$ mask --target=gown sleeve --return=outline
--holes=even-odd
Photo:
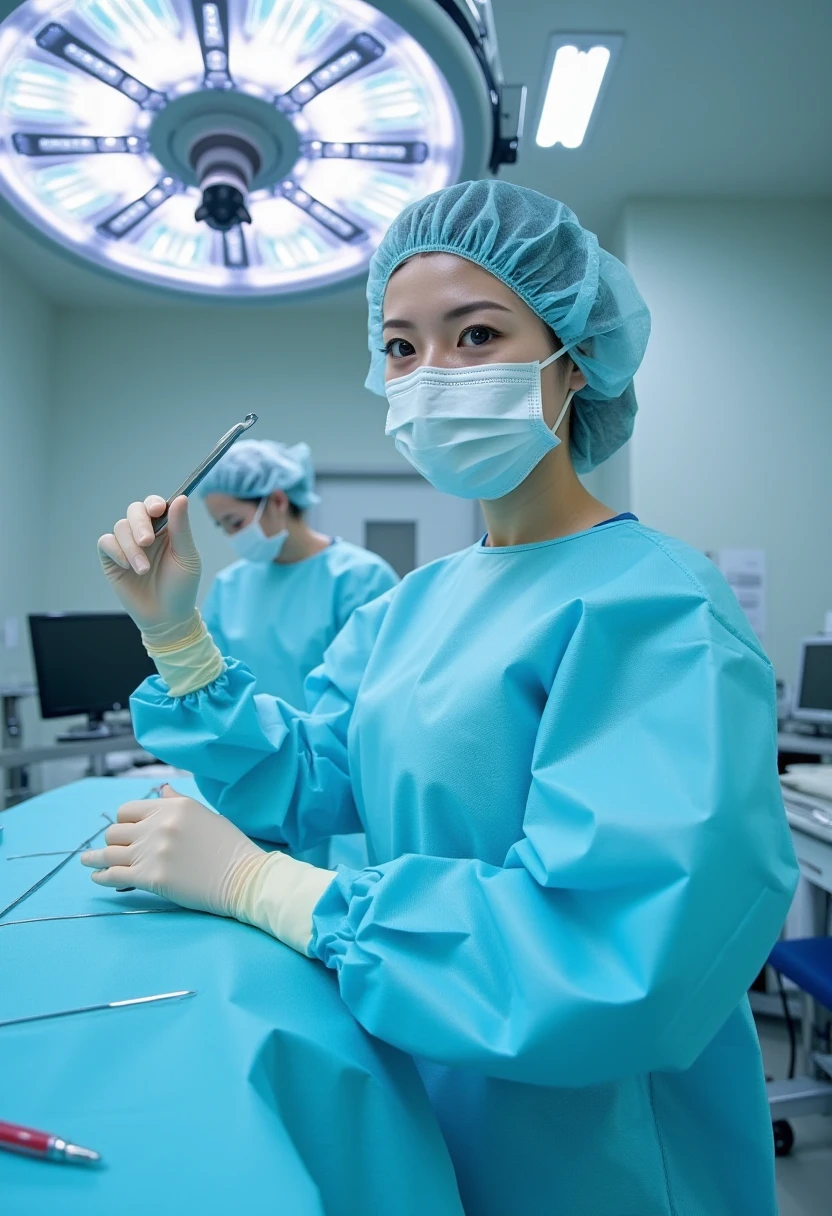
[[[407,855],[361,872],[342,869],[315,907],[312,952],[337,972],[343,1000],[367,1031],[418,1057],[518,1082],[564,1087],[600,1084],[623,1076],[689,1067],[742,999],[778,936],[793,894],[796,870],[777,777],[773,671],[762,653],[714,615],[708,601],[681,596],[652,603],[648,619],[635,621],[614,606],[585,611],[566,649],[536,739],[522,833],[499,867],[479,860]],[[482,781],[500,781],[499,754]]]
[[[131,707],[136,737],[153,756],[194,773],[198,787],[209,803],[251,837],[288,845],[294,850],[304,850],[329,835],[364,831],[353,798],[347,750],[347,733],[360,682],[390,601],[387,596],[358,611],[328,649],[322,665],[307,678],[308,712],[301,711],[276,697],[256,692],[256,680],[244,664],[231,660],[215,683],[183,697],[173,698],[159,675],[146,680],[132,697]]]

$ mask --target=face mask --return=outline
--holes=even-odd
[[[516,489],[546,454],[561,443],[554,433],[561,424],[575,391],[569,391],[554,427],[548,428],[542,414],[540,371],[566,353],[565,347],[542,362],[491,364],[462,369],[422,367],[385,385],[389,408],[385,433],[394,438],[396,448],[438,490],[463,498],[498,499]]]
[[[251,523],[228,537],[229,542],[239,557],[244,560],[264,564],[274,561],[279,555],[289,534],[285,529],[272,536],[266,536],[260,523],[268,500],[263,498]]]

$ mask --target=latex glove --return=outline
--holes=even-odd
[[[227,819],[211,811],[193,799],[181,796],[165,785],[161,799],[129,802],[119,809],[117,822],[105,831],[106,848],[83,852],[81,864],[98,870],[91,877],[98,885],[116,888],[130,886],[151,892],[191,909],[229,916],[236,915],[232,893],[234,876],[251,858],[269,857]]]
[[[145,640],[164,646],[174,644],[194,631],[196,603],[201,573],[201,560],[190,529],[187,499],[182,495],[171,504],[167,529],[157,539],[153,534],[153,520],[163,515],[166,507],[165,500],[158,496],[150,496],[142,502],[135,502],[128,507],[126,518],[117,522],[112,533],[102,536],[98,543],[99,558],[105,574],[125,609],[145,636]]]

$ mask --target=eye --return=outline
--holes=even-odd
[[[496,331],[486,326],[478,325],[471,327],[464,331],[460,337],[460,345],[465,346],[481,346],[486,344],[494,338],[499,336]]]
[[[394,358],[406,358],[415,354],[415,347],[405,339],[395,338],[389,341],[383,349],[385,354]]]

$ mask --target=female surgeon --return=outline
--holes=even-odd
[[[325,651],[356,608],[376,598],[399,581],[389,565],[374,553],[312,530],[306,520],[305,511],[320,501],[314,490],[314,474],[309,447],[304,443],[288,446],[270,441],[240,441],[214,468],[199,488],[208,512],[225,534],[240,560],[218,574],[202,607],[206,625],[223,655],[242,661],[258,681],[258,689],[303,708],[306,676],[321,663]]]
[[[575,475],[609,457],[631,435],[635,405],[632,381],[648,339],[648,312],[627,271],[561,203],[509,183],[484,180],[450,187],[411,206],[394,221],[373,261],[369,278],[370,386],[388,397],[387,431],[414,466],[441,490],[482,500],[489,531],[483,543],[411,573],[396,589],[354,614],[312,677],[309,713],[260,695],[244,665],[223,661],[194,608],[199,567],[182,499],[173,504],[168,537],[154,542],[151,523],[164,501],[151,496],[99,542],[104,567],[160,668],[132,702],[138,736],[151,751],[192,770],[217,814],[182,796],[125,805],[102,848],[83,855],[99,885],[144,887],[183,904],[250,923],[336,971],[342,999],[366,1030],[415,1056],[453,1157],[465,1211],[477,1216],[775,1216],[772,1138],[758,1045],[745,994],[779,933],[795,884],[795,867],[777,782],[773,671],[720,574],[702,555],[593,499]],[[324,833],[362,828],[368,836],[370,867],[332,873],[259,848],[248,837],[304,845]],[[142,576],[130,566],[143,555],[151,568]]]

